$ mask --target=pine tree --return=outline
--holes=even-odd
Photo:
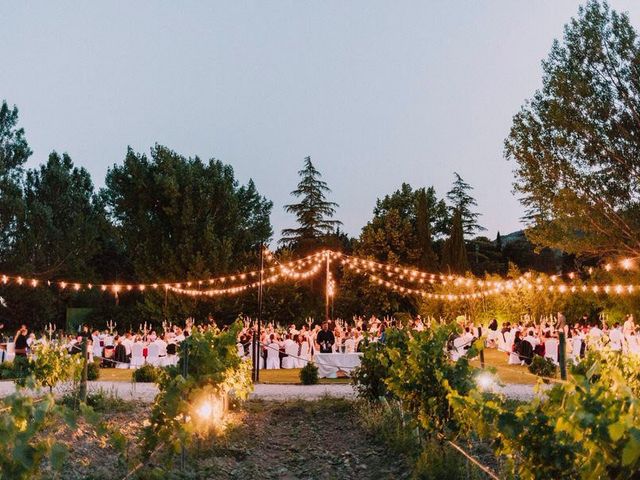
[[[292,249],[308,248],[323,242],[329,236],[334,233],[336,227],[343,223],[332,218],[335,214],[335,210],[338,204],[326,200],[326,194],[331,192],[326,182],[321,180],[321,174],[313,165],[309,156],[304,159],[304,168],[298,172],[301,179],[296,189],[290,194],[301,199],[300,203],[285,205],[285,212],[295,214],[299,228],[289,228],[282,231],[281,244]]]
[[[502,250],[502,241],[501,236],[499,231],[497,232],[496,243],[496,248],[498,252],[501,252]]]
[[[433,249],[432,243],[431,224],[431,210],[432,206],[429,204],[426,190],[423,188],[418,191],[416,205],[416,224],[418,245],[420,249],[420,257],[419,264],[421,268],[433,271],[437,268],[437,257]]]
[[[455,209],[453,213],[452,223],[450,236],[446,241],[443,250],[443,267],[454,273],[462,274],[469,270],[466,247],[465,244],[461,210]]]
[[[477,201],[468,193],[474,188],[464,181],[458,173],[454,172],[455,179],[451,189],[447,194],[447,198],[451,204],[449,208],[453,211],[458,210],[461,214],[464,235],[471,236],[478,231],[487,230],[476,222],[480,214],[471,209],[477,206]]]

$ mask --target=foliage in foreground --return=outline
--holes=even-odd
[[[478,390],[466,396],[452,390],[450,398],[457,419],[464,428],[491,442],[497,454],[509,460],[508,468],[522,479],[577,478],[588,480],[604,478],[616,479],[635,478],[640,470],[640,383],[639,375],[640,361],[636,358],[623,356],[615,352],[604,351],[592,353],[578,365],[566,383],[555,385],[545,398],[536,397],[533,401],[512,408],[502,399],[488,399]]]
[[[60,469],[66,452],[64,445],[49,438],[35,439],[36,435],[45,425],[52,415],[60,413],[52,396],[48,396],[37,402],[27,396],[13,395],[3,399],[3,411],[0,417],[0,470],[0,479],[12,479],[35,478],[44,460],[48,460],[54,469]]]
[[[31,380],[35,381],[35,387],[47,387],[50,391],[59,383],[68,381],[79,380],[83,364],[81,355],[71,355],[64,346],[50,343],[42,343],[34,345],[32,357],[29,360],[27,366],[27,376],[16,377],[16,383],[21,386],[24,386]]]
[[[176,451],[182,446],[187,446],[198,436],[203,436],[209,433],[213,426],[199,418],[196,411],[197,404],[205,399],[222,399],[231,393],[235,396],[242,399],[246,398],[252,387],[250,364],[237,355],[236,342],[237,336],[243,325],[237,321],[226,330],[221,332],[209,330],[203,333],[196,331],[180,344],[180,359],[177,367],[169,367],[159,380],[160,392],[153,403],[149,427],[145,427],[143,450],[148,454],[165,445]]]
[[[417,422],[413,416],[405,412],[399,402],[382,400],[378,402],[361,402],[356,404],[359,422],[374,439],[384,445],[395,455],[405,457],[412,466],[412,479],[432,479],[469,480],[485,478],[477,469],[471,469],[462,457],[439,439],[431,437],[425,439]]]
[[[467,356],[454,363],[450,361],[446,348],[450,336],[458,327],[454,324],[435,326],[422,332],[411,332],[410,336],[406,330],[388,329],[386,333],[386,343],[372,343],[364,351],[362,367],[356,370],[354,378],[359,397],[369,400],[375,400],[381,397],[398,399],[406,411],[412,413],[427,432],[438,432],[446,429],[450,414],[448,393],[451,388],[465,395],[473,386],[473,370],[467,359],[473,356],[476,350],[472,347]]]
[[[389,395],[386,383],[386,381],[390,376],[390,367],[392,362],[391,353],[405,355],[407,351],[407,343],[409,339],[406,329],[386,329],[386,343],[374,342],[367,344],[363,351],[360,364],[353,372],[351,377],[358,396],[359,397],[368,401],[375,401]]]
[[[472,370],[466,357],[473,357],[473,351],[455,363],[449,360],[445,348],[449,334],[457,327],[443,324],[425,332],[414,332],[399,343],[404,334],[388,332],[389,344],[373,344],[365,352],[362,369],[355,377],[360,397],[377,406],[369,408],[391,417],[384,427],[377,427],[382,434],[408,449],[411,442],[411,429],[423,432],[417,436],[426,443],[451,435],[475,438],[490,445],[498,458],[506,461],[504,468],[513,475],[521,479],[577,478],[586,480],[636,478],[640,467],[640,358],[606,350],[592,352],[573,369],[568,381],[558,384],[528,403],[516,404],[498,396],[486,394],[474,387]],[[545,371],[556,368],[540,358],[538,367]],[[397,405],[398,411],[384,410],[388,404]],[[398,429],[398,417],[404,430]]]
[[[122,435],[118,432],[109,432],[101,422],[100,418],[89,405],[62,401],[58,405],[51,394],[36,399],[19,391],[14,394],[4,398],[0,404],[0,476],[0,480],[34,480],[42,478],[49,478],[52,473],[56,475],[63,467],[68,451],[67,447],[48,432],[49,428],[62,424],[72,430],[76,429],[80,418],[94,430],[95,434],[106,439],[110,437],[113,446],[117,448],[122,445],[121,441]]]
[[[456,429],[456,424],[452,418],[448,395],[452,389],[465,396],[473,387],[473,370],[465,356],[455,363],[450,361],[446,348],[450,337],[458,327],[454,324],[442,324],[421,332],[393,329],[386,329],[386,343],[373,342],[364,349],[361,366],[354,371],[353,380],[358,395],[367,405],[360,417],[365,426],[400,453],[407,455],[412,459],[414,478],[465,478],[458,468],[465,463],[442,443],[442,436]],[[472,357],[476,351],[476,347],[472,347],[467,356]]]

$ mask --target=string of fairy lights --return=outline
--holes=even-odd
[[[236,295],[259,286],[288,281],[301,281],[317,276],[323,269],[338,260],[343,267],[353,273],[366,276],[373,284],[403,295],[412,295],[435,300],[448,301],[471,300],[519,289],[564,294],[578,293],[611,294],[622,295],[640,292],[640,285],[628,284],[587,284],[579,280],[583,274],[575,272],[549,276],[547,282],[539,277],[532,282],[532,274],[528,272],[515,279],[489,279],[424,271],[411,267],[384,263],[331,250],[323,250],[296,260],[280,261],[271,250],[265,249],[263,253],[268,266],[260,270],[244,271],[221,276],[175,282],[163,282],[127,284],[115,283],[82,283],[63,280],[48,280],[0,274],[0,284],[33,287],[45,286],[74,291],[95,290],[116,295],[125,292],[157,290],[195,297],[212,297],[228,295]],[[628,271],[635,267],[634,259],[627,258],[614,263],[606,263],[602,268],[608,272],[617,267]],[[327,294],[333,297],[336,293],[336,283],[332,273],[327,267]],[[454,290],[462,288],[474,290],[459,292]],[[594,268],[589,268],[589,275],[593,274]]]

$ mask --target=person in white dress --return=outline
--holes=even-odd
[[[93,356],[94,358],[101,357],[102,355],[102,347],[100,344],[100,338],[99,333],[97,330],[92,333],[92,350]]]
[[[266,369],[280,369],[280,344],[276,341],[275,334],[270,334],[270,341],[267,345],[267,352]]]
[[[633,315],[627,315],[625,321],[623,325],[623,332],[625,336],[630,334],[630,333],[635,331],[635,326],[634,319]]]
[[[307,335],[298,335],[298,351],[297,368],[302,368],[306,366],[311,357],[311,343]]]
[[[589,331],[587,337],[587,343],[588,347],[592,348],[596,347],[601,340],[605,333],[597,326],[599,325],[594,325]]]
[[[620,326],[618,322],[616,322],[613,327],[609,334],[609,345],[612,351],[622,351],[624,342],[624,335]]]
[[[131,349],[134,342],[133,343],[133,338],[131,332],[127,332],[124,337],[121,341],[121,343],[125,348],[127,357],[131,358]]]
[[[297,359],[298,355],[298,343],[291,339],[291,334],[287,334],[283,344],[284,349],[287,356],[283,358],[282,363],[282,369],[289,369],[296,368],[298,363]]]
[[[356,349],[356,343],[354,337],[354,332],[352,331],[353,332],[349,332],[348,336],[344,342],[344,345],[345,353],[355,353]]]

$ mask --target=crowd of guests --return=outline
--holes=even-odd
[[[504,352],[508,364],[530,364],[535,355],[550,359],[557,364],[559,355],[560,333],[564,334],[566,345],[566,353],[569,360],[577,361],[584,356],[587,350],[606,348],[615,351],[640,355],[640,334],[632,314],[626,315],[622,323],[615,322],[610,326],[603,319],[592,320],[586,315],[569,324],[561,311],[555,316],[536,323],[526,316],[519,322],[505,322],[500,326],[495,318],[489,324],[483,332],[486,339],[486,347],[495,348]],[[466,323],[463,333],[453,340],[451,351],[453,358],[464,355],[469,346],[481,333],[480,327]]]
[[[586,315],[569,325],[562,312],[556,315],[537,322],[525,316],[518,322],[504,322],[500,325],[495,318],[488,325],[482,326],[463,317],[456,319],[461,326],[460,333],[449,339],[447,348],[452,359],[456,360],[467,352],[476,339],[484,337],[486,347],[503,351],[508,364],[529,364],[536,354],[558,363],[559,333],[565,333],[567,359],[579,360],[588,349],[606,346],[612,350],[640,355],[640,335],[633,316],[628,314],[621,323],[615,322],[610,326],[602,320],[591,321]],[[324,322],[319,325],[309,321],[297,328],[293,323],[287,327],[269,323],[258,332],[256,323],[247,320],[238,338],[237,347],[239,356],[251,359],[257,350],[260,369],[301,368],[319,354],[358,354],[370,342],[384,342],[387,328],[403,328],[418,331],[430,328],[434,319],[423,320],[419,315],[403,325],[392,318],[372,318],[354,317],[350,323],[339,319]],[[127,331],[121,334],[112,330],[92,330],[86,324],[75,334],[58,334],[56,339],[72,353],[81,353],[83,340],[87,340],[88,356],[93,360],[99,360],[103,367],[136,368],[146,364],[164,366],[177,363],[178,345],[196,329],[205,330],[216,325],[211,317],[205,324],[197,325],[189,318],[183,327],[171,325],[161,334],[152,329],[136,332]],[[0,344],[0,361],[9,360],[17,356],[28,356],[35,343],[50,341],[46,334],[39,337],[29,331],[26,325],[21,325],[14,335]]]
[[[336,353],[349,354],[361,353],[365,345],[370,342],[384,341],[386,328],[397,328],[397,322],[389,318],[382,319],[372,316],[368,320],[361,317],[354,317],[352,322],[348,323],[340,319],[326,321],[319,325],[315,325],[311,322],[304,324],[299,328],[294,324],[284,327],[270,323],[260,330],[258,346],[259,364],[262,369],[279,369],[302,368],[318,354],[332,354]],[[257,325],[245,323],[245,327],[239,336],[237,345],[239,355],[245,358],[253,358],[254,339],[258,339]]]
[[[192,321],[187,320],[185,328],[173,325],[165,332],[160,334],[153,330],[147,330],[135,333],[130,331],[120,334],[109,329],[101,330],[96,329],[92,330],[88,325],[82,325],[77,333],[65,334],[58,332],[54,338],[48,337],[46,333],[39,337],[29,332],[26,325],[22,325],[13,337],[6,338],[4,342],[0,344],[0,361],[9,361],[16,357],[27,357],[32,353],[33,347],[39,343],[55,342],[62,345],[72,354],[81,354],[83,350],[83,343],[86,339],[88,357],[90,361],[99,361],[102,367],[127,368],[136,368],[146,364],[157,366],[164,366],[176,364],[178,360],[177,354],[178,346],[184,339],[190,335],[193,329],[207,329],[209,325],[194,326]]]

